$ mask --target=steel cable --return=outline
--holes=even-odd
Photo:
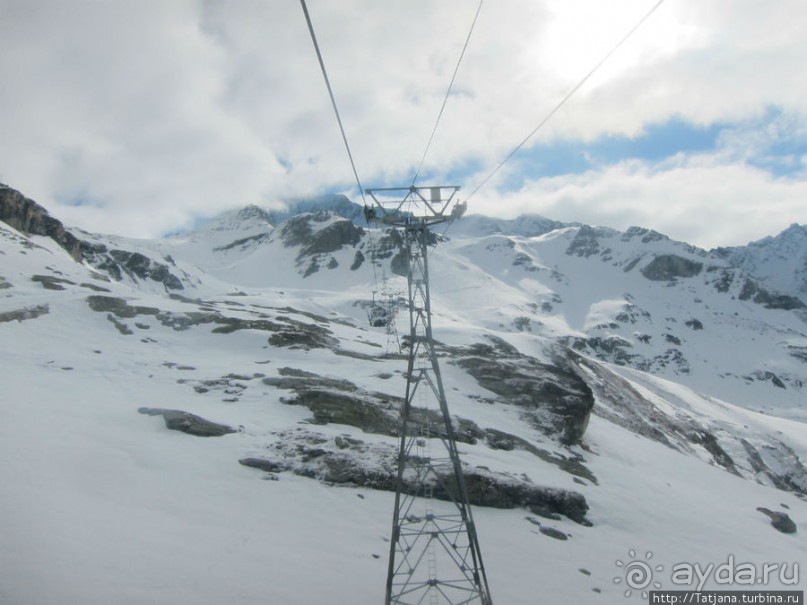
[[[363,201],[366,207],[364,192],[349,145],[333,91],[329,80],[324,62],[305,0],[300,0],[310,34],[330,98],[336,117],[357,185]]]
[[[461,63],[468,46],[472,34],[482,8],[483,0],[480,0],[478,6],[463,47],[456,65],[443,101],[440,109],[437,118],[416,172],[412,180],[411,186],[415,186],[416,182],[424,164],[427,155],[434,138],[449,97]]]
[[[508,162],[557,112],[599,69],[636,31],[663,3],[666,0],[659,0],[611,49],[561,100],[541,121],[479,184],[467,197],[466,201],[474,195]]]

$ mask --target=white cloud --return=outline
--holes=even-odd
[[[281,198],[351,188],[353,179],[298,2],[271,0],[142,0],[0,0],[0,78],[0,178],[41,202],[67,222],[92,230],[151,236],[189,224],[195,217],[251,202],[270,204]],[[649,123],[676,117],[701,124],[749,120],[776,105],[793,122],[785,128],[803,130],[807,106],[807,73],[800,66],[807,50],[807,13],[798,2],[668,0],[587,86],[550,121],[534,142],[573,137],[590,140],[608,133],[636,135]],[[420,158],[478,3],[474,0],[389,0],[307,0],[364,186],[406,184]],[[633,0],[607,5],[591,0],[505,0],[485,3],[425,169],[438,174],[476,161],[490,170],[656,0]],[[642,210],[671,189],[696,200],[738,198],[747,213],[774,200],[790,199],[803,186],[797,181],[778,181],[738,157],[709,167],[695,167],[704,158],[682,159],[680,168],[663,170],[614,167],[592,175],[535,182],[540,192],[578,188],[604,205],[599,209],[579,202],[547,205],[545,213],[555,218],[593,222],[615,216],[664,231],[671,224],[682,239],[703,238],[682,196],[657,213]],[[738,220],[726,222],[727,238],[742,239],[749,230]],[[763,145],[752,137],[734,133],[735,149]],[[674,180],[685,177],[694,183],[685,190]],[[80,199],[86,205],[68,206],[68,201]],[[792,221],[804,220],[793,207]]]
[[[494,197],[480,193],[471,204],[471,212],[515,216],[522,213],[533,212],[564,221],[578,221],[584,216],[586,222],[623,230],[632,225],[649,226],[671,237],[706,248],[728,245],[741,245],[781,231],[794,222],[807,223],[807,180],[775,179],[768,172],[739,163],[722,163],[722,157],[704,155],[691,157],[679,156],[655,165],[637,161],[629,161],[579,175],[568,175],[528,182],[519,191]]]

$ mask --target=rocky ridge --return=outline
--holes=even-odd
[[[676,374],[689,374],[692,364],[685,352],[686,339],[715,328],[705,315],[685,317],[686,337],[671,330],[653,334],[654,315],[629,293],[585,326],[585,335],[544,336],[541,354],[527,354],[504,336],[541,331],[565,301],[564,287],[571,283],[560,264],[549,265],[553,245],[563,257],[582,263],[597,263],[619,274],[635,276],[642,288],[654,288],[751,303],[771,312],[791,313],[804,309],[797,298],[770,290],[755,279],[706,252],[645,229],[633,228],[625,232],[585,226],[564,226],[532,237],[488,236],[465,248],[460,262],[471,262],[479,249],[511,264],[514,284],[524,275],[546,279],[555,289],[541,301],[527,304],[514,319],[511,329],[461,345],[438,344],[445,363],[463,372],[474,387],[461,395],[469,406],[500,406],[527,427],[526,433],[482,423],[460,412],[454,418],[457,439],[469,447],[529,453],[585,485],[598,482],[586,465],[585,433],[591,413],[687,455],[698,456],[732,474],[803,495],[807,490],[806,470],[798,454],[784,442],[748,429],[717,423],[695,413],[666,410],[602,362],[649,372],[669,368]],[[89,310],[103,314],[120,337],[138,337],[144,345],[156,343],[160,329],[176,332],[204,330],[220,336],[242,332],[262,335],[267,350],[319,351],[326,356],[350,357],[387,368],[395,360],[379,358],[377,351],[346,344],[346,329],[360,343],[356,318],[334,318],[304,310],[257,303],[254,299],[231,296],[210,298],[179,295],[178,290],[198,291],[200,278],[160,248],[114,248],[125,240],[74,237],[39,207],[12,194],[20,216],[13,223],[55,234],[54,241],[68,250],[80,250],[82,260],[114,281],[156,282],[169,291],[171,304],[142,304],[91,281],[82,282],[58,272],[32,276],[32,281],[51,291],[95,290],[83,295]],[[258,468],[289,471],[335,483],[389,488],[400,393],[368,386],[378,379],[338,380],[295,366],[280,367],[274,376],[231,374],[220,377],[196,377],[196,367],[165,362],[188,374],[177,380],[203,397],[218,393],[224,403],[236,403],[259,385],[277,393],[278,404],[306,409],[310,414],[305,431],[279,431],[277,444],[266,452],[243,458]],[[351,221],[324,210],[293,216],[278,224],[257,207],[240,211],[225,232],[230,241],[211,250],[245,257],[271,250],[289,250],[298,280],[316,279],[324,273],[341,275],[366,273],[368,260],[391,275],[401,274],[401,240],[394,231],[371,234]],[[537,492],[570,489],[534,485],[527,479],[500,471],[467,467],[468,483],[511,496],[486,500],[496,507],[506,502],[539,509]],[[759,369],[748,378],[782,390],[802,389],[801,377]],[[353,434],[337,439],[312,427],[335,425],[393,440],[367,444]],[[4,321],[30,321],[50,312],[49,304],[4,311]],[[789,356],[799,360],[805,349],[794,339],[787,342]],[[651,357],[637,349],[662,340],[666,347]],[[251,225],[246,239],[238,226],[239,220]],[[374,375],[395,375],[379,368]]]

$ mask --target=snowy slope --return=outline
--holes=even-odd
[[[567,226],[544,232],[557,224],[538,217],[528,217],[521,221],[474,221],[465,235],[459,224],[451,230],[450,238],[436,248],[431,270],[433,289],[445,304],[437,307],[435,321],[462,327],[468,323],[498,331],[524,331],[558,340],[590,356],[662,375],[710,395],[758,410],[804,418],[804,360],[807,355],[807,313],[802,302],[780,292],[716,254],[707,252],[644,229],[634,228],[625,233],[583,226]],[[405,291],[405,282],[394,262],[398,249],[382,229],[357,227],[336,215],[321,212],[301,215],[280,225],[276,230],[253,233],[247,220],[243,232],[224,230],[230,241],[215,237],[204,251],[209,231],[222,232],[218,225],[186,237],[199,243],[194,249],[179,247],[170,250],[170,257],[200,267],[210,275],[235,286],[300,288],[345,294],[353,302],[381,289],[383,279],[390,294]],[[483,234],[510,227],[515,233]],[[314,244],[301,245],[301,234]]]
[[[807,226],[794,224],[776,236],[770,236],[742,247],[721,248],[714,252],[728,260],[731,264],[744,270],[769,283],[772,287],[799,297],[803,300],[807,299]]]
[[[405,359],[386,353],[387,336],[366,324],[366,305],[382,274],[393,291],[405,289],[391,255],[379,254],[385,235],[377,230],[352,231],[331,215],[304,215],[293,229],[228,219],[231,227],[153,243],[94,236],[94,243],[137,252],[169,268],[184,287],[180,290],[135,274],[116,279],[75,261],[49,238],[24,235],[0,223],[0,342],[3,349],[0,448],[1,603],[378,603],[383,597],[393,494],[353,482],[330,488],[323,461],[368,473],[388,471],[395,436],[346,416],[323,417],[300,383],[377,406],[381,425],[402,394]],[[459,234],[439,244],[430,258],[436,329],[452,411],[476,436],[459,444],[468,471],[527,486],[567,491],[585,497],[587,526],[562,513],[551,520],[525,508],[476,507],[474,513],[494,603],[642,603],[641,588],[626,597],[625,563],[652,553],[654,580],[667,589],[696,587],[674,584],[670,569],[683,562],[720,565],[728,560],[791,565],[765,587],[792,588],[793,564],[807,561],[803,534],[807,529],[807,430],[797,380],[804,378],[803,362],[791,354],[805,345],[803,321],[793,312],[739,298],[740,281],[721,292],[713,283],[724,268],[700,251],[665,240],[642,242],[648,235],[569,227],[534,237],[501,234],[482,238]],[[564,446],[494,384],[483,383],[469,362],[488,349],[502,369],[545,367],[550,380],[557,355],[590,387],[595,405],[581,443]],[[137,413],[140,408],[180,409],[238,429],[223,437],[200,438],[167,429],[161,417]],[[697,275],[649,279],[641,272],[665,254],[704,264]],[[757,506],[785,513],[797,523],[797,535],[779,533]],[[639,368],[670,350],[680,350],[690,369],[684,373],[678,363]],[[759,368],[787,379],[786,388],[742,376]],[[278,465],[269,473],[237,463],[252,457]],[[610,338],[625,339],[631,347],[593,348]],[[554,539],[540,530],[556,529],[569,539]],[[613,358],[620,348],[641,358]],[[698,318],[703,330],[685,325]]]
[[[464,305],[464,311],[478,323],[494,329],[518,329],[558,338],[583,353],[665,376],[716,397],[756,409],[804,418],[804,358],[807,330],[803,309],[769,308],[743,295],[743,289],[754,282],[718,259],[707,256],[705,252],[669,240],[645,241],[647,233],[636,231],[623,234],[603,229],[570,227],[535,238],[500,236],[469,240],[455,239],[434,254],[453,248],[473,266],[456,272],[449,261],[440,263],[435,288],[460,305],[469,292],[467,282],[474,283],[485,296],[472,297],[482,305]],[[681,264],[681,274],[653,274],[666,258]]]

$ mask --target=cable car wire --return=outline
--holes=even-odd
[[[472,197],[549,121],[566,103],[600,68],[643,24],[663,3],[666,0],[659,0],[610,50],[561,100],[541,121],[484,179],[481,182],[466,198],[466,201]]]
[[[312,23],[305,0],[300,0],[310,34],[317,56],[321,70],[330,98],[336,117],[347,153],[362,200],[366,207],[366,202],[364,192],[348,142],[336,101],[330,82]]]
[[[338,108],[333,90],[328,75],[305,0],[300,0],[301,5],[312,41],[335,115],[337,120],[344,144],[363,203],[366,209],[367,204],[363,187],[361,183]],[[374,292],[378,290],[378,277],[376,269],[375,252],[376,245],[373,239],[372,230],[368,226],[368,253],[370,262],[373,272],[373,277],[375,288]]]
[[[427,155],[436,133],[439,124],[448,100],[461,63],[465,54],[472,34],[482,8],[483,0],[480,0],[463,47],[456,65],[435,123],[418,167],[412,180],[411,186],[415,186],[417,180],[422,169]]]

